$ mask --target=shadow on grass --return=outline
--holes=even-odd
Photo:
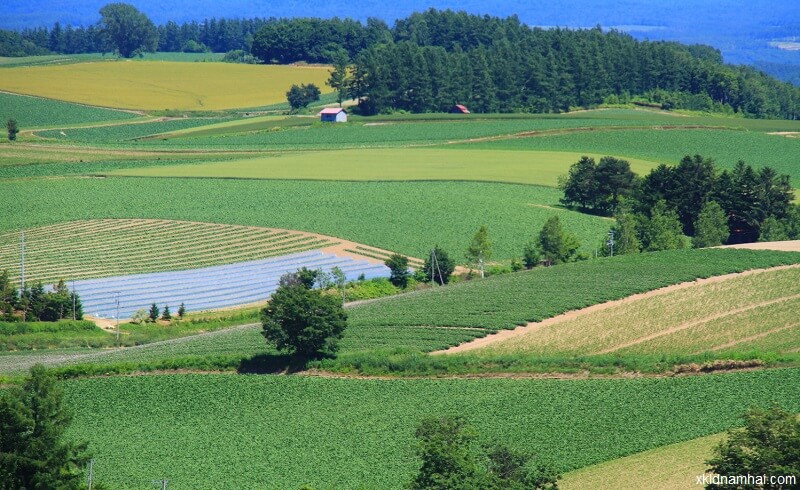
[[[303,370],[306,366],[306,361],[297,359],[290,355],[272,354],[259,354],[242,360],[237,369],[238,374],[292,374]]]

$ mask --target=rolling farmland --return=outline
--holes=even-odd
[[[142,218],[196,221],[270,227],[320,233],[416,257],[424,257],[437,242],[461,261],[470,238],[483,223],[489,225],[495,244],[495,258],[502,260],[521,255],[522,249],[550,216],[558,214],[565,227],[578,235],[586,252],[594,251],[595,244],[607,233],[610,220],[558,208],[559,190],[546,187],[466,182],[335,182],[141,178],[0,180],[0,194],[9,197],[0,203],[0,213],[10,218],[0,222],[0,231],[10,231],[68,221],[104,218]]]
[[[170,488],[219,487],[225,482],[238,488],[295,487],[308,483],[319,489],[328,485],[338,488],[402,488],[419,465],[413,453],[413,430],[422,416],[434,414],[465,414],[484,441],[501,440],[515,448],[535,452],[564,472],[652,448],[714,434],[740,423],[737,416],[756,398],[764,404],[775,402],[800,412],[800,398],[791,387],[800,383],[797,369],[680,378],[616,380],[345,380],[280,376],[179,375],[88,379],[64,382],[68,405],[77,415],[69,436],[88,441],[96,457],[95,477],[117,488],[139,488],[155,478],[170,478]]]
[[[482,151],[430,149],[416,148],[412,149],[382,149],[295,153],[244,160],[185,166],[165,166],[120,170],[112,174],[149,177],[259,178],[264,179],[293,179],[302,178],[312,180],[394,181],[441,180],[467,180],[529,184],[556,187],[558,177],[567,173],[570,166],[581,158],[581,153],[550,152]],[[636,160],[631,162],[632,170],[641,175],[648,173],[657,164]],[[590,155],[599,161],[603,155]],[[332,160],[342,164],[331,165]]]
[[[313,83],[323,88],[328,75],[328,67],[267,66],[219,63],[188,63],[164,61],[104,61],[65,65],[3,68],[0,90],[23,94],[54,98],[66,101],[122,109],[153,110],[175,109],[182,110],[214,110],[258,107],[284,101],[287,88],[292,84]],[[57,79],[63,83],[58,85],[51,83]]]
[[[621,355],[640,354],[698,354],[703,352],[752,350],[766,352],[778,352],[800,347],[793,332],[800,331],[797,314],[800,309],[800,269],[793,268],[766,272],[699,285],[623,304],[604,310],[575,317],[487,347],[483,350],[496,353],[523,352],[529,354],[558,354],[583,355],[617,353]],[[777,338],[786,344],[780,346],[776,345]]]
[[[317,104],[331,104],[335,96],[325,84],[329,67],[178,62],[219,55],[161,54],[142,61],[106,61],[90,57],[0,60],[0,89],[63,99],[59,101],[0,92],[0,116],[19,119],[20,141],[0,143],[0,265],[18,286],[21,230],[26,230],[26,282],[67,280],[80,294],[86,315],[110,316],[127,317],[154,302],[196,311],[265,301],[281,274],[301,267],[342,268],[350,279],[389,275],[382,263],[392,251],[423,258],[437,244],[461,265],[471,238],[482,224],[488,226],[494,252],[489,266],[508,267],[552,215],[580,239],[585,261],[471,280],[348,305],[348,321],[338,358],[310,362],[310,376],[235,375],[241,373],[292,373],[287,358],[264,341],[257,308],[201,314],[215,318],[125,326],[119,348],[111,349],[113,335],[86,322],[0,324],[0,347],[20,350],[0,353],[0,382],[13,382],[39,361],[69,380],[62,381],[75,421],[68,436],[90,442],[96,479],[111,488],[142,488],[163,477],[175,488],[403,488],[418,468],[413,432],[423,415],[460,414],[472,421],[483,442],[498,442],[537,454],[561,472],[572,471],[563,488],[586,488],[643,465],[653,466],[658,480],[681,483],[720,431],[737,425],[746,406],[778,404],[799,412],[800,349],[800,253],[722,249],[684,250],[592,259],[614,221],[560,206],[557,180],[581,155],[626,157],[641,176],[658,163],[676,164],[686,153],[711,156],[725,169],[741,158],[757,168],[768,165],[798,181],[799,139],[766,133],[800,131],[800,122],[619,109],[552,114],[392,114],[351,118],[347,125],[320,124],[315,106],[300,114],[283,114],[288,85],[312,82],[328,91]],[[623,304],[576,317],[473,353],[442,356],[427,354],[613,299]],[[760,361],[769,369],[700,376],[668,376],[678,364],[741,361]],[[778,266],[793,266],[629,300],[630,295],[701,278]],[[501,375],[514,379],[417,379],[462,375],[479,377]],[[174,374],[88,378],[93,375],[140,374],[154,371]],[[334,379],[330,377],[370,375],[392,379]],[[132,109],[120,111],[80,104]]]

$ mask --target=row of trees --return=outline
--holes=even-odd
[[[83,316],[82,306],[79,296],[70,290],[62,279],[53,287],[52,291],[46,291],[41,282],[31,287],[25,287],[20,293],[10,280],[8,271],[4,270],[0,275],[0,321],[57,321],[63,319],[72,319],[81,320]]]
[[[415,112],[445,111],[455,103],[467,104],[473,112],[557,112],[609,102],[630,101],[634,97],[649,99],[668,109],[685,107],[741,113],[754,117],[775,117],[793,119],[800,117],[800,90],[749,67],[724,65],[719,51],[706,46],[688,46],[672,42],[640,42],[627,34],[598,28],[577,30],[529,28],[516,17],[502,18],[431,9],[397,21],[392,29],[378,19],[369,19],[365,24],[349,19],[261,19],[241,20],[215,19],[180,25],[173,23],[157,28],[146,16],[128,4],[114,3],[102,8],[99,25],[83,29],[53,27],[6,34],[6,41],[18,48],[23,44],[56,52],[106,52],[115,49],[125,57],[144,51],[250,50],[252,57],[269,63],[318,62],[335,64],[342,79],[337,85],[342,96],[358,98],[361,113],[370,114],[399,109]]]
[[[800,207],[792,203],[794,195],[789,176],[778,173],[768,166],[757,170],[740,161],[730,170],[719,170],[713,159],[697,155],[684,157],[677,166],[659,165],[642,179],[631,172],[629,162],[612,157],[603,157],[598,164],[592,158],[584,157],[570,168],[569,174],[560,180],[559,184],[564,193],[563,204],[603,215],[616,215],[618,224],[615,230],[621,243],[619,250],[633,249],[656,250],[663,249],[662,240],[673,241],[682,235],[695,237],[695,245],[708,246],[728,242],[746,242],[758,240],[786,240],[800,237]],[[671,238],[657,237],[647,231],[653,224],[664,224],[658,229],[672,228]],[[708,240],[721,235],[721,240]],[[638,246],[632,239],[637,236]]]

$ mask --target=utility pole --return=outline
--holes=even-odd
[[[613,257],[614,253],[614,246],[615,242],[614,237],[614,232],[615,231],[611,230],[608,232],[609,238],[608,242],[607,240],[607,245],[609,245],[610,249],[610,256]]]
[[[25,253],[26,249],[25,242],[25,234],[24,229],[21,233],[21,295],[25,288]]]
[[[72,283],[72,287],[73,311],[72,309],[73,317],[73,321],[77,320],[76,319],[76,294],[74,280],[73,278]]]
[[[169,480],[165,479],[160,479],[162,480],[153,480],[152,484],[153,483],[155,484],[159,484],[162,486],[162,490],[166,490],[167,488],[167,484]]]
[[[93,465],[95,460],[94,459],[90,459],[89,463],[88,474],[88,490],[92,490],[93,482]]]
[[[119,317],[119,297],[120,293],[119,291],[115,291],[116,297],[116,343],[119,348],[120,340]]]

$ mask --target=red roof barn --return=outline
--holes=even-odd
[[[346,111],[342,108],[326,108],[319,112],[322,122],[347,122],[347,115]]]
[[[456,104],[451,108],[449,112],[451,113],[470,114],[470,112],[466,106],[460,104]]]

